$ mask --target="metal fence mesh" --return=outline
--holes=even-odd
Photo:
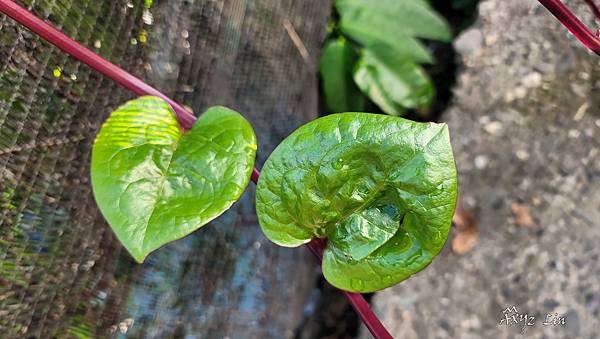
[[[290,337],[302,313],[302,306],[312,282],[314,263],[305,259],[304,251],[277,248],[264,239],[255,220],[252,188],[234,209],[197,233],[155,252],[143,266],[135,265],[116,240],[95,207],[89,180],[89,159],[92,141],[106,115],[133,95],[43,41],[5,16],[0,14],[0,331],[3,337],[83,337],[127,335],[133,337]],[[191,107],[198,114],[211,105],[227,105],[243,113],[255,127],[259,140],[259,165],[285,135],[317,114],[315,65],[324,35],[330,3],[314,0],[163,0],[159,1],[28,0],[19,2],[85,45]]]

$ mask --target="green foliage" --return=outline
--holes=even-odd
[[[257,189],[257,215],[263,231],[270,240],[282,246],[294,247],[309,242],[313,237],[328,238],[328,244],[324,254],[323,273],[331,284],[342,289],[357,292],[371,292],[394,285],[427,266],[442,248],[447,238],[456,202],[457,188],[457,176],[447,128],[444,124],[418,123],[395,117],[363,113],[342,113],[328,116],[306,124],[294,132],[279,145],[266,162]]]
[[[365,99],[361,94],[359,89],[353,81],[353,68],[358,60],[358,55],[354,47],[343,38],[329,41],[324,48],[322,53],[320,65],[320,71],[323,77],[323,87],[327,108],[332,112],[343,112],[355,110],[361,111],[364,109]]]
[[[433,86],[422,69],[412,62],[398,63],[387,63],[383,60],[382,56],[373,52],[366,50],[355,71],[354,79],[359,88],[365,93],[385,112],[391,115],[402,115],[405,108],[417,108],[428,104],[433,96],[434,90]]]
[[[334,23],[335,28],[331,37],[334,41],[340,36],[347,38],[355,44],[359,52],[359,57],[354,66],[346,65],[350,59],[345,59],[344,66],[338,65],[332,67],[330,47],[332,43],[328,43],[321,60],[321,71],[325,92],[325,99],[327,103],[343,102],[350,84],[340,85],[340,80],[344,77],[335,71],[345,73],[349,68],[354,70],[354,80],[363,93],[367,96],[385,112],[392,115],[402,115],[406,108],[420,108],[430,104],[434,96],[434,86],[418,64],[425,63],[433,63],[433,57],[420,42],[419,38],[443,41],[450,41],[452,37],[450,29],[444,20],[430,6],[426,0],[335,0],[335,7],[339,16],[339,22]],[[336,105],[327,105],[330,112],[341,112]],[[338,84],[339,92],[332,90],[332,83]],[[349,107],[346,111],[361,110],[361,107]]]
[[[206,111],[197,121],[190,131],[183,133],[170,106],[164,100],[154,97],[142,97],[125,104],[112,113],[102,127],[93,146],[91,172],[93,191],[99,208],[121,242],[138,262],[142,262],[150,252],[169,242],[183,237],[203,226],[227,210],[241,195],[247,186],[254,163],[256,147],[256,139],[251,126],[240,114],[223,107],[213,107]]]

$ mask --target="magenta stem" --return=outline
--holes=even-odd
[[[377,317],[368,303],[361,294],[346,291],[342,291],[346,298],[362,320],[375,339],[394,339]],[[310,243],[305,244],[321,263],[323,259],[323,254],[327,243],[325,239],[313,238]]]
[[[585,1],[588,5],[594,14],[597,20],[600,20],[600,8],[595,4],[594,0],[585,0]]]
[[[0,12],[2,12],[44,39],[85,64],[129,90],[139,95],[150,95],[162,98],[172,106],[182,127],[187,130],[195,123],[196,117],[179,104],[145,82],[108,61],[64,34],[54,27],[40,19],[29,11],[10,0],[0,0]],[[376,316],[362,295],[343,291],[345,296],[375,338],[392,338]],[[321,260],[325,245],[321,240],[316,240],[306,245]],[[257,183],[260,175],[258,169],[254,168],[251,177],[252,182]]]
[[[575,16],[568,7],[563,4],[560,0],[537,0],[543,5],[579,40],[592,51],[599,55],[600,55],[600,37],[596,36],[592,31]]]

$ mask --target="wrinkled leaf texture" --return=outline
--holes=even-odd
[[[136,261],[142,262],[149,253],[165,244],[185,236],[206,224],[227,210],[241,195],[248,184],[255,158],[256,140],[252,127],[240,114],[224,107],[212,107],[200,116],[192,128],[183,133],[169,104],[159,98],[147,96],[130,101],[113,112],[103,125],[95,141],[92,152],[91,176],[94,195],[101,212],[119,239]]]
[[[394,285],[427,266],[442,248],[447,238],[457,197],[457,176],[447,126],[442,124],[412,122],[398,117],[361,113],[341,113],[327,116],[309,123],[296,130],[279,145],[265,163],[257,188],[257,215],[264,233],[272,241],[282,246],[293,247],[309,242],[313,237],[328,238],[323,261],[323,275],[333,285],[344,290],[356,292],[371,292]]]

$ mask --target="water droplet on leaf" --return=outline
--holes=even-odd
[[[386,284],[391,284],[393,280],[392,276],[388,275],[387,275],[383,277],[383,282]]]
[[[364,283],[362,280],[354,278],[352,278],[351,281],[351,285],[352,289],[357,290],[362,290],[364,287]]]
[[[339,159],[332,164],[332,167],[337,170],[341,169],[343,166],[343,159],[339,158],[341,159]]]

